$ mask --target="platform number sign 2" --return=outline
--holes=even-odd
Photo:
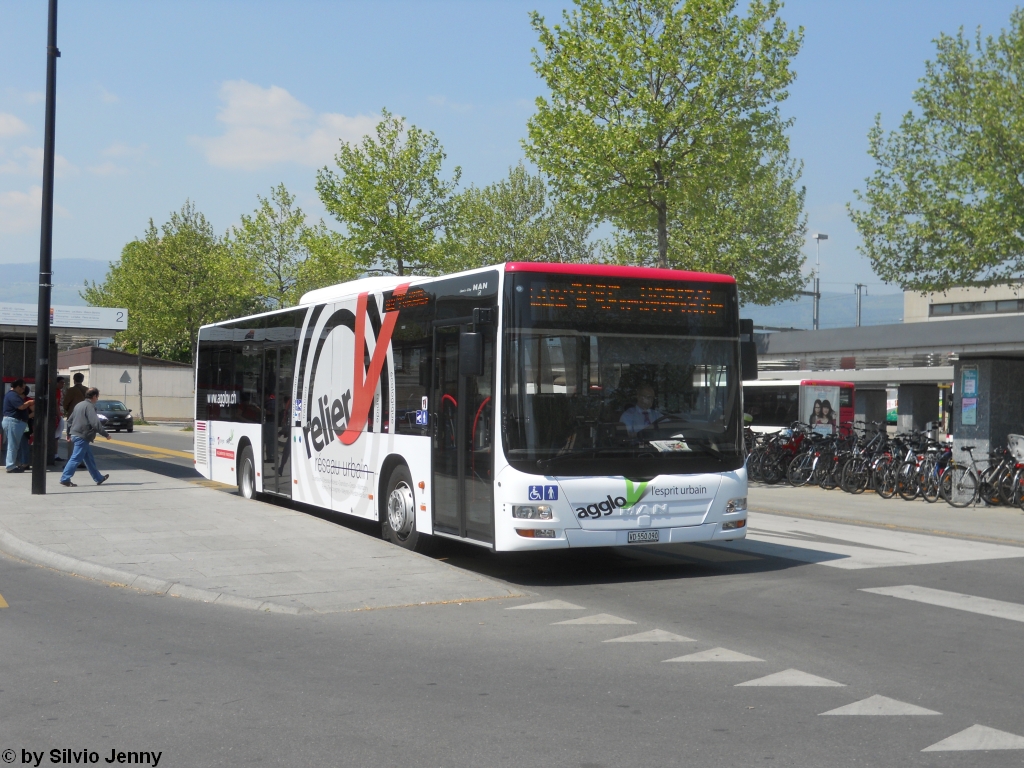
[[[558,500],[558,487],[555,485],[531,485],[529,488],[529,501],[553,501]]]

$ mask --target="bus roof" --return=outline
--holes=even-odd
[[[505,272],[524,272],[566,274],[575,274],[598,277],[653,279],[735,284],[735,278],[729,275],[678,270],[605,264],[588,264],[541,262],[506,262]]]
[[[577,275],[597,277],[671,280],[735,284],[735,279],[728,275],[677,270],[602,264],[589,264],[534,262],[508,262],[503,265],[499,264],[437,277],[449,277],[504,267],[505,272],[524,272]],[[403,276],[385,275],[358,279],[309,291],[300,298],[300,305],[325,303],[363,292],[374,293],[391,290],[404,283],[418,283],[436,278],[410,275]]]

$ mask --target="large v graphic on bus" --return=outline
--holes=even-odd
[[[350,445],[356,441],[365,428],[369,412],[398,317],[399,311],[386,312],[375,345],[368,371],[365,367],[365,323],[367,316],[367,306],[368,294],[364,292],[358,296],[355,320],[352,401],[351,411],[345,430],[339,437],[341,444]],[[408,284],[397,286],[393,293],[394,296],[403,296],[408,288]]]

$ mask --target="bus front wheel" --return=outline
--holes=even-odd
[[[256,496],[255,470],[252,450],[250,446],[246,446],[242,451],[239,461],[237,471],[237,479],[239,494],[246,499],[254,499]]]
[[[401,547],[412,551],[423,552],[427,547],[429,536],[417,532],[415,517],[416,504],[412,478],[406,465],[399,465],[394,469],[388,482],[382,519],[382,526],[384,538]]]

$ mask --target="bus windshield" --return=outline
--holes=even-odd
[[[598,281],[543,274],[517,274],[507,302],[502,436],[508,461],[522,471],[555,475],[622,475],[633,478],[670,474],[728,471],[743,465],[740,423],[740,387],[734,286],[678,283],[631,285],[629,280]]]

